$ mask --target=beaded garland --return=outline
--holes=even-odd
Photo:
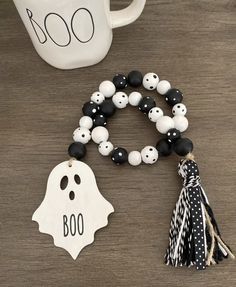
[[[93,93],[89,102],[85,103],[82,109],[84,116],[79,120],[80,127],[75,130],[73,134],[74,143],[69,147],[69,155],[79,160],[86,155],[86,149],[84,145],[88,143],[91,139],[98,144],[99,153],[104,156],[111,156],[112,161],[118,165],[128,162],[132,166],[137,166],[142,163],[153,164],[157,162],[159,156],[167,156],[171,154],[173,149],[179,156],[184,156],[193,151],[193,145],[190,139],[181,138],[181,133],[186,131],[188,127],[188,121],[185,116],[187,112],[186,106],[182,103],[183,95],[180,90],[171,87],[170,83],[166,80],[160,81],[157,73],[148,73],[143,77],[139,71],[131,71],[127,77],[121,74],[116,74],[112,81],[104,81],[100,84],[98,92]],[[155,146],[146,146],[140,151],[132,151],[128,154],[127,150],[121,147],[114,148],[113,144],[109,140],[109,133],[106,127],[108,118],[115,114],[116,109],[122,109],[126,108],[128,104],[137,108],[142,112],[147,115],[150,121],[156,124],[157,131],[166,136],[162,139]],[[147,91],[155,90],[162,95],[172,110],[173,117],[165,116],[161,108],[157,107],[154,99],[149,96],[143,97],[142,94],[136,91],[131,93],[129,96],[123,91],[128,85],[132,87],[137,88],[142,85]]]
[[[71,159],[56,166],[49,176],[45,199],[33,215],[33,220],[38,222],[40,231],[53,236],[55,245],[63,248],[69,252],[75,260],[82,249],[93,242],[95,232],[108,224],[108,217],[114,210],[113,206],[102,196],[96,184],[95,176],[90,167],[80,161],[86,154],[86,144],[91,140],[97,144],[99,153],[104,156],[110,156],[112,161],[118,165],[128,162],[132,166],[139,166],[142,162],[146,164],[155,164],[160,156],[169,156],[173,151],[182,158],[178,166],[178,172],[183,180],[183,186],[172,215],[169,234],[169,242],[165,255],[165,264],[175,266],[195,266],[199,270],[204,270],[208,266],[216,264],[228,257],[235,258],[229,247],[222,239],[217,223],[205,192],[202,186],[198,167],[193,155],[193,144],[190,139],[181,137],[188,127],[188,121],[186,117],[187,109],[183,102],[183,95],[180,90],[171,87],[170,83],[165,80],[161,81],[156,73],[148,73],[144,76],[138,71],[131,71],[127,77],[121,74],[116,74],[112,81],[103,81],[100,85],[98,91],[92,94],[90,101],[84,104],[82,109],[83,115],[79,122],[79,126],[73,133],[74,142],[68,147],[68,152]],[[154,123],[158,132],[165,136],[154,146],[146,146],[140,151],[128,151],[120,146],[115,148],[109,140],[109,133],[106,127],[108,119],[113,116],[117,109],[124,109],[128,104],[138,108],[142,113],[146,114],[150,121]],[[160,107],[156,106],[155,100],[149,96],[143,96],[139,91],[133,91],[129,96],[123,91],[128,85],[136,89],[143,85],[145,89],[151,91],[156,90],[171,108],[173,117],[166,116]]]
[[[214,215],[206,195],[201,184],[198,167],[195,161],[192,153],[193,149],[193,144],[191,140],[187,138],[182,138],[181,134],[187,130],[189,124],[186,117],[187,109],[183,102],[183,93],[178,89],[172,88],[170,83],[165,80],[160,80],[156,73],[148,73],[144,76],[138,71],[131,71],[127,77],[121,74],[116,74],[112,81],[105,80],[100,84],[98,92],[93,93],[89,102],[85,103],[82,109],[84,115],[80,120],[80,127],[75,130],[73,134],[73,138],[75,142],[70,145],[68,150],[70,157],[80,160],[86,155],[86,149],[85,145],[92,139],[98,146],[99,153],[104,156],[110,156],[113,162],[118,165],[128,162],[132,166],[139,166],[142,162],[146,164],[155,164],[160,156],[169,156],[173,151],[178,155],[186,158],[180,161],[178,168],[178,172],[183,179],[183,187],[173,213],[169,235],[169,245],[166,251],[165,258],[165,264],[175,266],[190,266],[195,265],[198,270],[203,270],[208,266],[218,263],[224,258],[230,257],[235,258],[230,249],[224,242],[221,237]],[[115,114],[116,109],[124,109],[129,104],[135,107],[148,116],[149,120],[156,124],[157,131],[166,136],[157,142],[156,146],[146,146],[140,151],[132,151],[128,153],[126,149],[119,147],[114,148],[113,144],[109,140],[109,133],[106,127],[108,118]],[[133,88],[137,88],[143,85],[145,89],[151,91],[156,90],[158,94],[162,95],[166,102],[171,108],[173,117],[166,116],[161,108],[157,106],[155,100],[149,96],[144,97],[137,91],[132,92],[129,96],[123,91],[128,85]]]

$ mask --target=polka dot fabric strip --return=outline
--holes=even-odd
[[[204,211],[202,207],[201,200],[201,192],[198,187],[191,187],[193,188],[189,188],[190,199],[191,213],[193,229],[193,233],[194,243],[195,254],[196,268],[199,269],[205,269],[206,267],[205,250],[205,235],[204,230],[203,213]]]

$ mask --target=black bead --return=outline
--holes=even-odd
[[[128,76],[128,82],[131,87],[140,87],[142,84],[143,80],[143,76],[141,72],[137,71],[131,71]]]
[[[182,92],[177,89],[170,89],[165,95],[166,103],[167,101],[168,105],[173,106],[176,104],[181,103],[183,99],[183,95]]]
[[[91,101],[90,102],[86,102],[83,107],[82,110],[84,115],[87,116],[91,117],[91,118],[95,117],[99,110],[99,106],[95,103]]]
[[[187,154],[192,152],[193,150],[193,144],[191,140],[187,138],[181,138],[177,140],[174,145],[174,151],[180,156],[186,156]]]
[[[82,159],[86,154],[86,146],[83,144],[79,142],[74,142],[76,143],[73,143],[69,146],[68,151],[70,157],[73,157],[77,159],[78,160]]]
[[[123,148],[117,148],[114,150],[113,151],[111,155],[111,158],[114,163],[117,164],[117,165],[126,163],[128,160],[128,152]]]
[[[108,118],[109,117],[113,116],[115,114],[116,110],[116,108],[112,101],[113,100],[105,100],[100,106],[100,113],[104,115],[104,116]]]
[[[162,139],[157,143],[156,148],[157,149],[160,156],[169,156],[172,152],[172,145],[168,143],[169,142],[165,139]]]
[[[174,128],[170,129],[167,133],[167,139],[169,143],[173,143],[177,141],[181,136],[181,135],[180,131]]]
[[[127,87],[128,81],[125,75],[120,74],[116,74],[113,79],[113,82],[117,90],[118,89],[123,89]]]
[[[104,126],[104,128],[107,124],[107,121],[105,116],[102,114],[98,114],[100,115],[96,115],[96,116],[93,120],[94,128],[100,126]]]
[[[140,101],[139,106],[139,110],[143,112],[144,114],[148,114],[150,110],[156,106],[155,100],[153,98],[149,97],[145,97]]]

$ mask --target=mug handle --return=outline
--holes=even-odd
[[[111,24],[112,28],[116,28],[127,25],[135,21],[141,14],[143,10],[146,3],[146,0],[133,0],[133,1],[128,7],[123,9],[119,11],[111,11]]]

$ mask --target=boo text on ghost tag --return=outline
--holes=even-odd
[[[45,44],[48,40],[49,37],[52,42],[56,45],[60,47],[66,47],[70,45],[73,36],[78,41],[81,43],[87,43],[94,37],[95,27],[93,17],[90,11],[86,8],[79,8],[74,12],[72,16],[69,25],[66,21],[62,16],[57,13],[50,13],[45,16],[43,20],[44,25],[40,25],[40,20],[36,20],[33,13],[30,9],[26,9],[26,11],[33,29],[38,39],[41,44]],[[86,26],[86,36],[84,33],[84,26]]]
[[[73,214],[71,216],[63,215],[63,231],[64,237],[73,236],[74,236],[77,234],[81,236],[84,232],[84,219],[82,214],[81,213],[77,216]]]

